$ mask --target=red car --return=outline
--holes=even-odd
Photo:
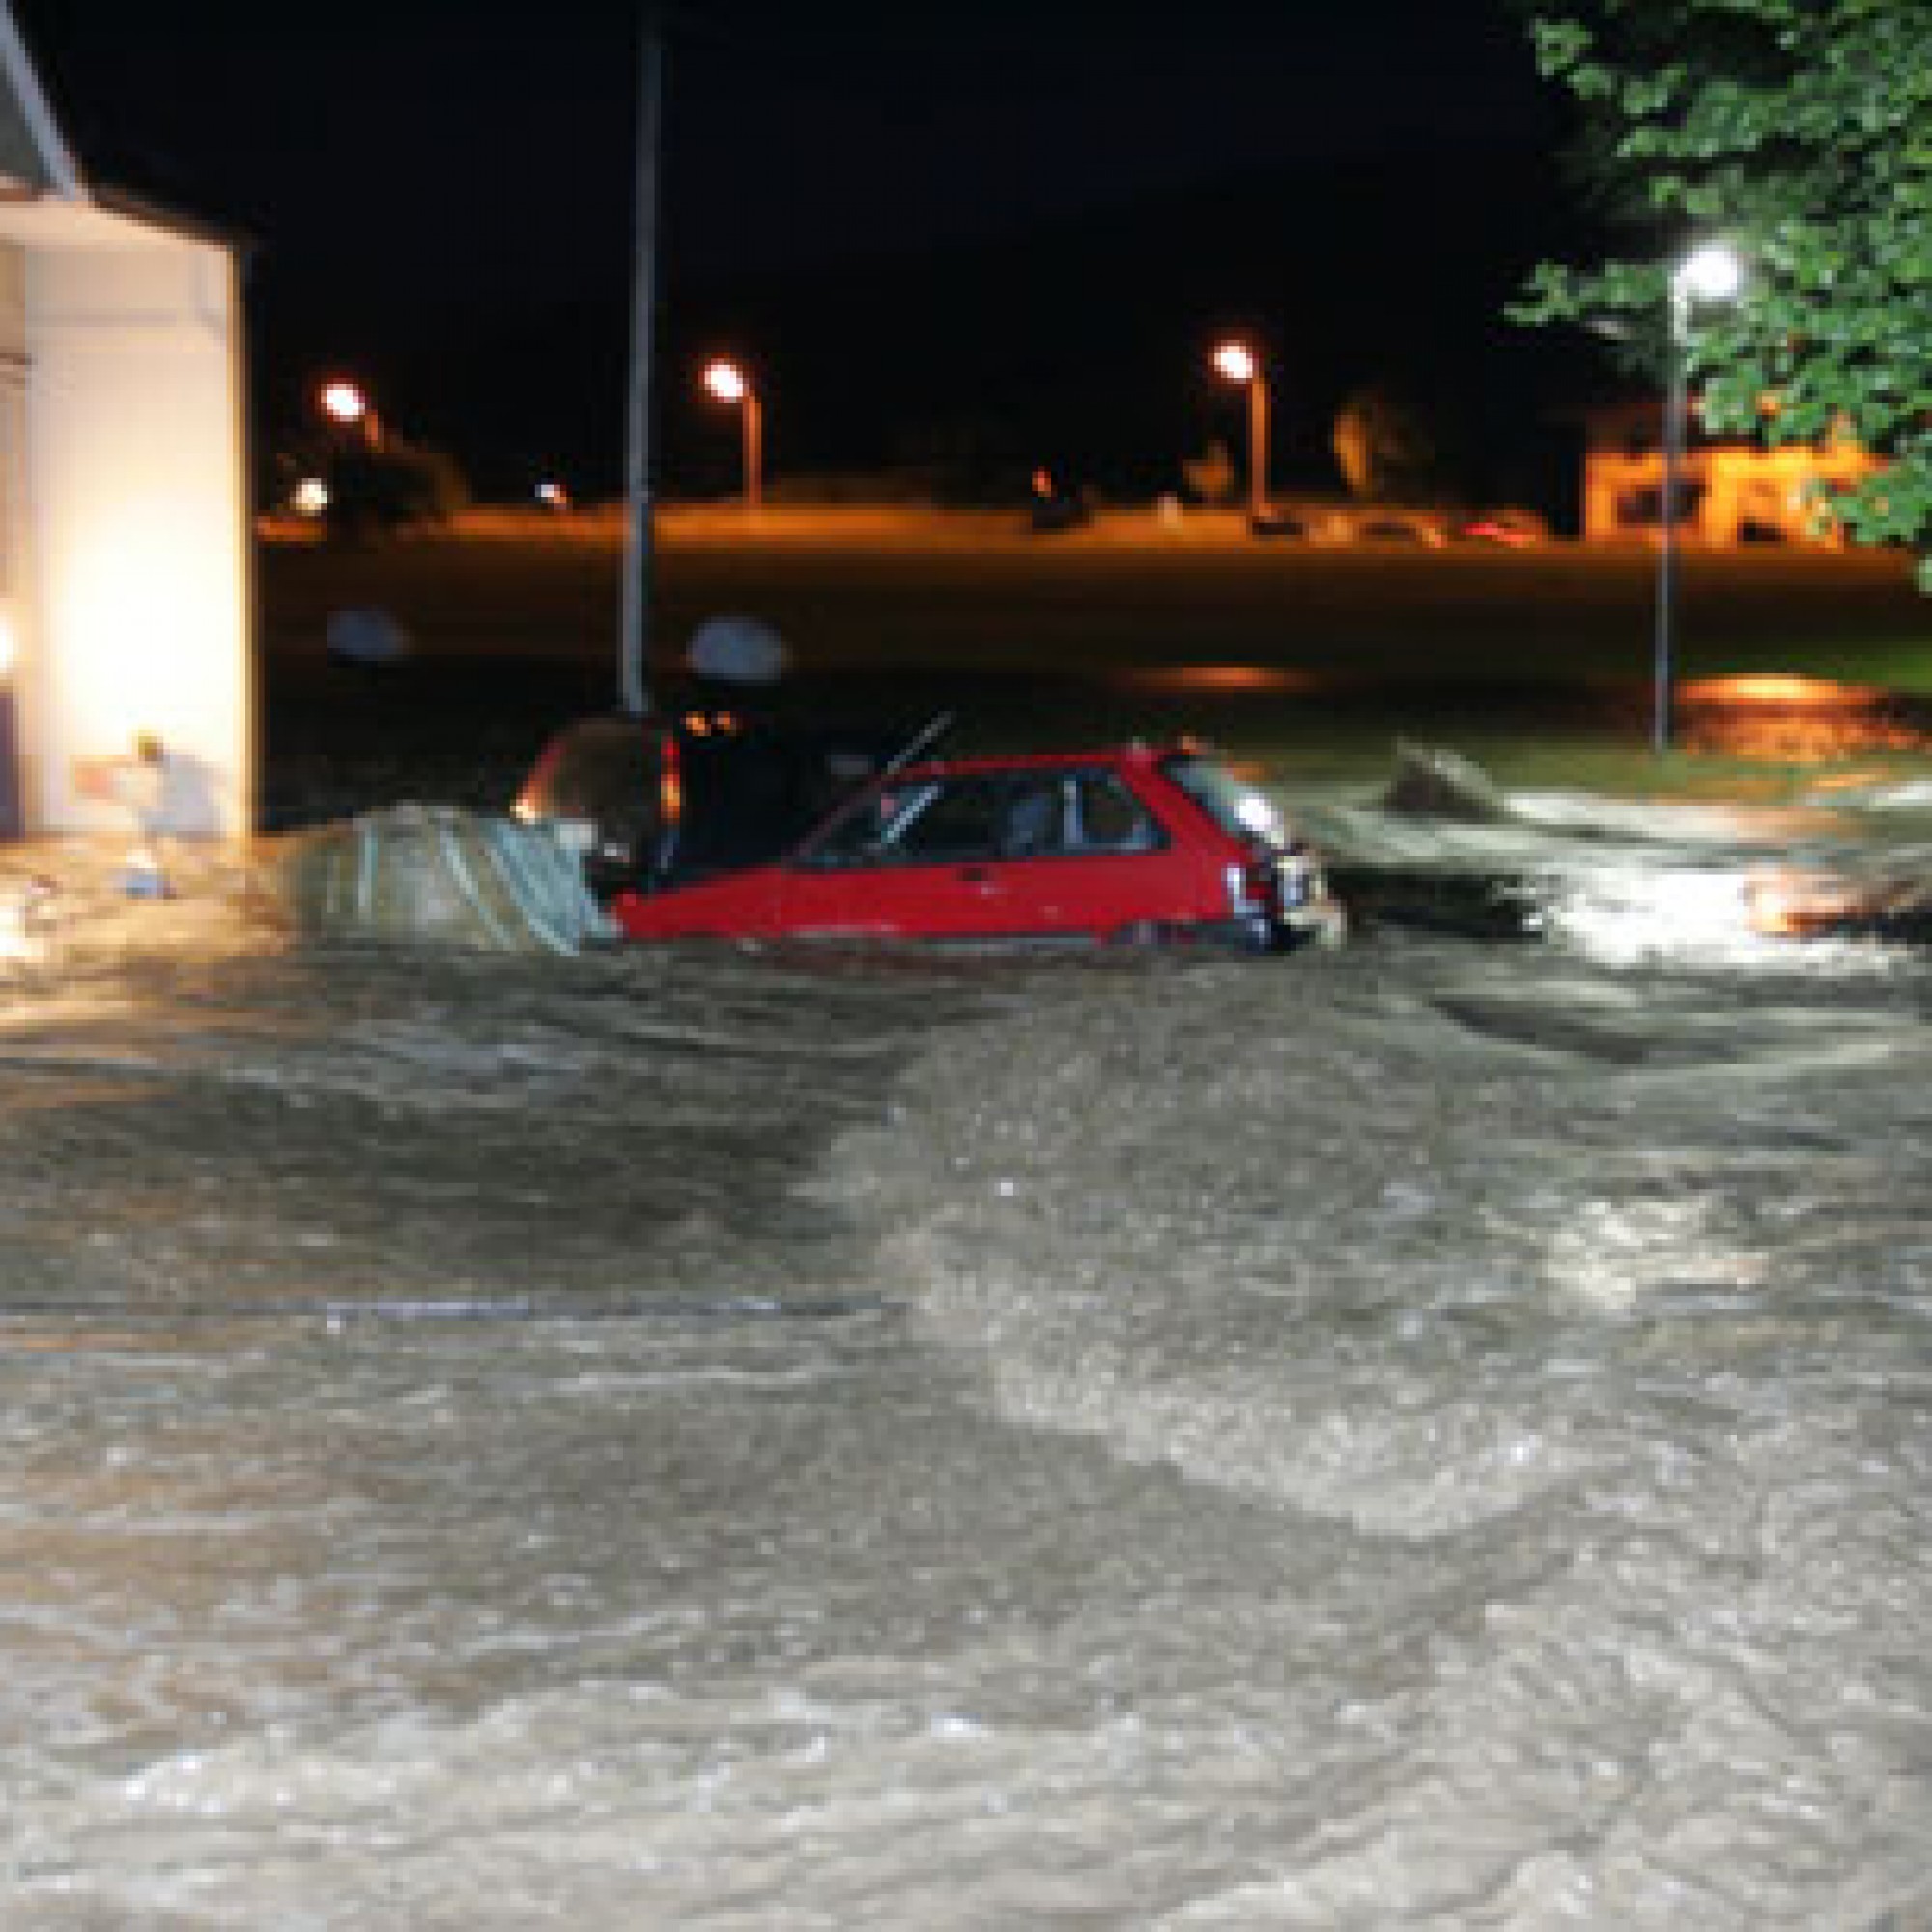
[[[1149,938],[1198,934],[1265,950],[1340,933],[1340,919],[1314,856],[1285,832],[1267,801],[1190,748],[1136,748],[1082,753],[974,758],[899,769],[858,793],[785,860],[683,887],[619,893],[610,908],[625,935],[642,939],[685,937],[1005,940]]]

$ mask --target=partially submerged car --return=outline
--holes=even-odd
[[[1265,951],[1341,935],[1342,920],[1314,853],[1286,831],[1268,801],[1189,745],[926,762],[881,773],[784,859],[696,884],[617,893],[610,908],[622,932],[638,940],[687,937],[1021,941],[1209,938]]]

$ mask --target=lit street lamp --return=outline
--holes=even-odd
[[[1231,339],[1215,348],[1211,360],[1216,371],[1229,382],[1247,387],[1249,411],[1249,508],[1252,519],[1264,517],[1267,508],[1268,433],[1268,388],[1258,358],[1247,343]]]
[[[347,378],[335,377],[325,382],[317,394],[322,414],[343,430],[357,432],[365,447],[375,450],[381,446],[382,433],[377,414],[364,390],[358,384]]]
[[[1675,266],[1668,283],[1668,360],[1663,427],[1659,564],[1655,622],[1653,715],[1653,746],[1659,753],[1668,749],[1671,737],[1673,635],[1676,596],[1678,495],[1686,442],[1688,344],[1694,305],[1733,300],[1743,284],[1743,265],[1735,250],[1722,242],[1703,243]]]
[[[728,359],[714,359],[704,370],[702,378],[704,388],[716,401],[740,406],[743,430],[743,477],[744,499],[747,510],[757,510],[762,500],[762,412],[759,397],[742,368]]]

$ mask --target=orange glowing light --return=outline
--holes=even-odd
[[[1873,688],[1790,673],[1747,673],[1691,681],[1684,687],[1683,695],[1693,702],[1756,704],[1790,708],[1853,709],[1875,706],[1883,701],[1883,694]]]
[[[1786,673],[1758,673],[1696,680],[1683,688],[1688,744],[1697,751],[1791,762],[1813,762],[1889,751],[1923,750],[1927,737],[1922,724],[1897,711],[1888,694],[1878,688]]]
[[[675,736],[669,736],[664,742],[657,787],[658,803],[661,823],[668,828],[680,825],[683,813],[684,796],[681,775],[681,760]]]
[[[1841,880],[1786,869],[1759,871],[1747,880],[1745,891],[1747,921],[1751,930],[1762,937],[1802,939],[1822,937],[1845,931],[1862,920],[1869,921],[1883,910],[1883,894]]]
[[[1155,668],[1131,674],[1132,682],[1161,690],[1203,693],[1285,692],[1317,688],[1319,680],[1310,672],[1281,668],[1239,664],[1211,664]]]

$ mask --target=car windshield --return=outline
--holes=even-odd
[[[1166,760],[1162,767],[1164,774],[1181,788],[1226,832],[1236,838],[1261,838],[1276,843],[1285,843],[1285,832],[1278,812],[1267,798],[1215,762],[1193,753],[1182,753]]]

